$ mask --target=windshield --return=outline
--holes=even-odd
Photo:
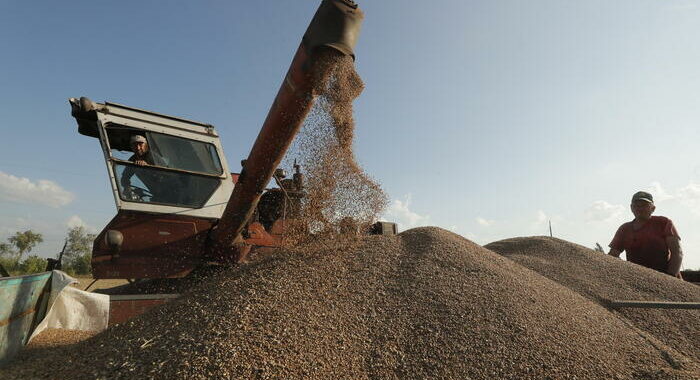
[[[208,143],[174,136],[135,129],[112,124],[107,130],[113,167],[120,198],[129,202],[150,203],[192,208],[202,208],[221,182],[222,168],[215,145]],[[182,170],[187,172],[177,172]]]
[[[211,175],[221,175],[223,171],[215,146],[209,143],[158,133],[150,132],[117,126],[107,128],[111,151],[111,156],[119,160],[135,162],[142,161],[150,165],[182,170]]]
[[[153,133],[149,133],[151,148],[154,153],[166,159],[164,163],[167,167],[196,172],[216,175],[220,175],[222,171],[221,165],[215,148],[212,144],[161,134]]]
[[[135,164],[114,163],[114,172],[121,200],[132,202],[161,204],[193,208],[202,208],[221,182],[218,178],[209,177],[164,170],[148,166],[139,166]]]

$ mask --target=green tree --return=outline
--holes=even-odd
[[[90,274],[90,266],[92,247],[93,242],[96,236],[95,234],[88,233],[86,229],[82,226],[70,228],[67,235],[67,242],[63,257],[64,269],[68,272],[74,274]]]
[[[69,267],[70,267],[72,273],[76,275],[86,275],[91,273],[91,261],[92,257],[91,253],[86,253],[71,260]]]
[[[8,243],[0,243],[0,268],[0,278],[4,275],[9,275],[17,269],[17,262],[16,255],[12,249],[12,246]]]
[[[0,243],[0,257],[8,256],[12,256],[14,255],[11,245],[8,243]]]
[[[16,249],[16,258],[19,263],[22,257],[25,253],[29,253],[39,243],[43,242],[43,238],[40,233],[36,233],[30,230],[22,232],[17,232],[12,236],[8,238],[9,243],[13,245]]]
[[[44,258],[39,257],[35,255],[31,255],[26,258],[19,266],[19,272],[22,274],[29,274],[43,272],[46,270],[47,260]]]

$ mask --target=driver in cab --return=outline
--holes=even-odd
[[[160,173],[152,170],[145,170],[137,168],[133,166],[127,166],[124,170],[120,181],[125,195],[129,199],[137,200],[147,194],[137,194],[141,189],[133,187],[131,183],[131,178],[135,175],[139,178],[152,194],[152,198],[157,198],[157,194],[167,190],[164,183],[164,173]],[[167,161],[150,150],[147,139],[143,136],[138,134],[133,134],[130,139],[130,144],[133,154],[128,160],[139,166],[167,166]],[[152,199],[154,202],[158,199]]]
[[[148,143],[145,137],[140,135],[132,135],[130,141],[130,145],[134,154],[128,160],[140,166],[150,165],[154,165],[154,161],[152,155],[149,151]]]

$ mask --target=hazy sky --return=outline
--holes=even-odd
[[[683,0],[629,1],[379,1],[359,3],[367,15],[356,51],[358,70],[367,87],[356,103],[356,154],[367,171],[381,182],[393,201],[385,218],[399,222],[403,230],[417,225],[438,225],[482,244],[508,237],[548,234],[547,222],[551,219],[555,236],[591,247],[597,242],[607,247],[618,225],[632,218],[628,205],[635,190],[650,190],[657,198],[657,215],[669,216],[677,225],[686,254],[684,268],[700,268],[700,159],[698,150],[700,115],[700,2]],[[99,231],[116,213],[98,140],[79,135],[66,98],[87,96],[96,101],[110,101],[215,124],[233,170],[248,152],[319,1],[215,1],[25,2],[0,0],[0,240],[29,227],[45,235],[45,242],[34,250],[45,257],[59,251],[68,226],[80,224]]]

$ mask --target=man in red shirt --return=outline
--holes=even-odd
[[[641,191],[632,195],[631,210],[635,217],[633,221],[625,223],[618,229],[612,241],[609,245],[610,249],[609,255],[619,257],[622,251],[626,252],[627,260],[637,264],[681,278],[680,269],[683,255],[680,245],[680,238],[671,220],[662,216],[651,216],[655,209],[652,194]]]

